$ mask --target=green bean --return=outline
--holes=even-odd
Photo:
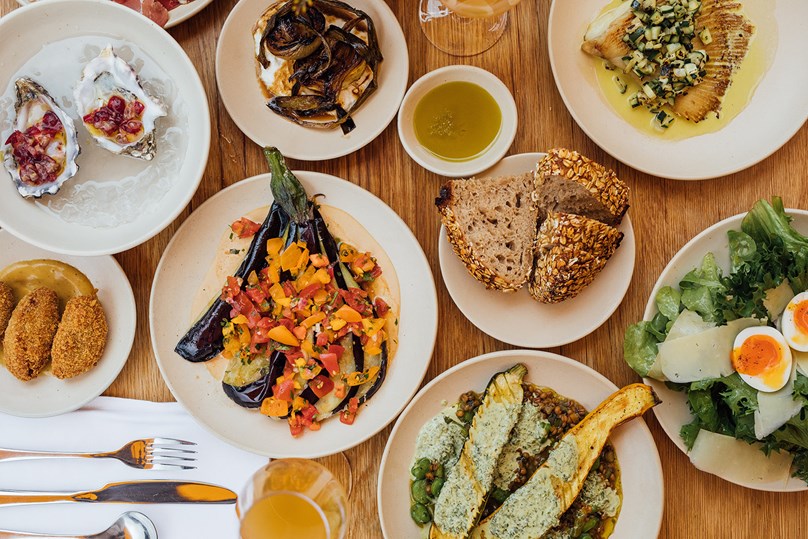
[[[413,482],[411,489],[412,496],[415,501],[424,504],[429,503],[430,499],[426,489],[426,481],[422,479]]]
[[[582,530],[584,532],[588,532],[594,528],[599,524],[599,519],[596,517],[591,517],[585,522],[583,527]]]
[[[411,506],[411,512],[410,510],[411,517],[415,522],[421,525],[426,524],[430,522],[432,518],[430,513],[427,507],[420,503],[416,503]]]
[[[412,467],[411,472],[412,476],[418,479],[424,479],[425,475],[430,470],[428,464],[426,467],[422,466],[420,460]]]
[[[444,481],[441,477],[437,477],[432,481],[431,488],[431,493],[433,497],[437,497],[439,495],[443,485],[444,485]]]
[[[443,464],[438,463],[436,471],[435,473],[436,477],[443,478],[445,477],[445,472]]]
[[[499,503],[503,503],[508,497],[510,493],[506,490],[501,489],[496,486],[491,496]]]
[[[593,539],[593,537],[588,533],[584,533],[577,538],[580,539]]]

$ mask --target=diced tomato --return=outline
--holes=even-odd
[[[317,335],[316,341],[316,345],[320,347],[325,347],[328,343],[328,335],[326,332],[322,332]]]
[[[227,281],[222,291],[222,299],[225,300],[235,297],[240,291],[240,286],[239,279],[232,276],[228,276]]]
[[[292,334],[300,340],[304,340],[306,338],[307,330],[305,327],[301,326],[297,326],[292,329]]]
[[[253,236],[261,227],[261,225],[245,217],[244,216],[230,225],[232,231],[240,238],[247,238]]]
[[[273,395],[278,399],[290,402],[292,401],[292,391],[294,387],[294,383],[292,379],[286,379],[280,383],[273,386]]]
[[[326,377],[321,374],[310,381],[309,386],[318,398],[322,398],[333,390],[335,385],[331,379]]]
[[[299,297],[303,300],[308,300],[312,298],[317,291],[323,288],[323,285],[320,283],[315,283],[310,285],[309,285],[299,292]]]
[[[336,354],[329,352],[324,353],[320,353],[319,360],[323,366],[330,374],[334,375],[339,372],[338,356]]]
[[[292,297],[296,296],[296,291],[292,282],[290,281],[285,281],[282,285],[283,290],[286,296],[291,298]]]
[[[299,436],[303,431],[304,427],[300,420],[299,415],[292,413],[288,420],[291,435],[294,437]]]
[[[340,421],[345,424],[350,425],[354,423],[357,414],[358,408],[358,400],[355,396],[349,400],[347,407],[340,412]]]
[[[370,275],[374,280],[382,275],[382,270],[380,266],[376,265],[370,272]]]
[[[301,421],[304,425],[308,425],[313,422],[314,418],[317,414],[317,409],[313,405],[309,404],[301,410]]]
[[[342,345],[333,344],[328,347],[328,352],[336,355],[337,357],[341,357],[344,353],[345,349]]]
[[[389,312],[390,308],[388,304],[381,297],[377,297],[374,302],[375,311],[378,317],[383,317]]]
[[[248,296],[254,303],[259,304],[263,303],[267,300],[267,296],[263,290],[260,287],[257,286],[253,287],[249,287],[246,289],[246,293]]]

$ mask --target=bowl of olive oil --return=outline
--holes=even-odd
[[[428,73],[413,84],[405,96],[398,117],[398,130],[403,146],[411,157],[424,168],[443,176],[456,177],[470,176],[490,168],[506,154],[515,137],[517,125],[516,105],[510,91],[501,80],[489,72],[475,67],[458,65],[445,67]]]

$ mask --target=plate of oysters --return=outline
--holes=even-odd
[[[98,255],[115,253],[134,247],[160,232],[183,210],[197,189],[205,167],[210,144],[210,122],[206,96],[195,68],[179,45],[161,29],[133,11],[116,3],[98,0],[54,0],[22,7],[0,20],[0,32],[5,38],[0,45],[0,95],[0,226],[33,245],[59,253],[77,255]]]

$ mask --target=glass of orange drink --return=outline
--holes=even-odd
[[[490,48],[499,40],[507,27],[508,11],[518,4],[520,0],[420,0],[419,15],[421,26],[426,36],[433,45],[447,53],[459,56],[469,56],[481,53]]]
[[[253,475],[238,499],[237,510],[241,520],[240,529],[240,539],[343,539],[346,534],[348,519],[347,495],[340,481],[324,466],[311,460],[291,458],[274,460]]]

